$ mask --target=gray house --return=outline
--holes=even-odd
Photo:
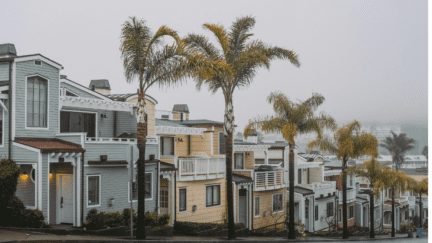
[[[95,208],[99,211],[112,212],[121,211],[125,208],[129,208],[131,200],[136,211],[137,207],[137,191],[136,178],[130,186],[130,168],[126,160],[126,146],[137,143],[136,132],[135,104],[112,99],[102,93],[109,94],[109,80],[97,80],[88,88],[77,83],[60,74],[62,65],[40,54],[18,56],[13,44],[1,44],[0,52],[0,156],[14,160],[21,168],[16,194],[28,208],[39,209],[44,213],[46,223],[53,224],[68,223],[74,226],[82,226],[89,210]],[[159,161],[159,145],[158,137],[151,133],[151,126],[154,122],[154,108],[158,101],[148,95],[146,101],[153,109],[149,109],[149,135],[146,142],[146,211],[173,214],[174,210],[174,186],[175,170],[173,165]],[[171,216],[171,224],[175,220]]]

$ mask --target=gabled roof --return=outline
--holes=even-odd
[[[24,137],[20,138],[16,137],[15,142],[32,147],[38,149],[43,153],[72,152],[85,152],[85,150],[80,145],[70,142],[62,140],[55,138],[30,138]]]
[[[178,123],[171,120],[157,119],[156,117],[155,122],[155,126],[163,126],[180,127],[189,127]]]
[[[18,56],[14,57],[15,62],[18,62],[32,60],[40,59],[45,62],[59,69],[63,69],[63,66],[60,64],[38,53],[34,54]]]
[[[312,154],[298,153],[298,156],[302,159],[308,162],[312,162],[317,158],[319,157],[323,159],[324,160],[326,159],[320,154]]]
[[[83,91],[91,94],[104,100],[110,100],[110,98],[95,91],[76,82],[71,80],[66,77],[61,77],[60,80],[61,82],[65,82],[65,83],[75,87]]]

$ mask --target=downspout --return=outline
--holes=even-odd
[[[158,161],[157,164],[157,183],[156,200],[156,211],[159,216],[159,206],[161,206],[157,203],[159,203],[159,198],[160,182],[160,167],[159,169],[160,165]]]
[[[315,209],[314,205],[315,207],[314,202],[315,198],[314,200],[314,194],[313,196],[313,201],[312,199],[313,203],[313,218],[312,216],[313,222],[313,232],[315,232],[314,225],[315,227]]]
[[[190,156],[191,152],[191,135],[188,135],[188,153]]]
[[[12,138],[11,134],[12,130],[12,64],[14,59],[13,59],[9,61],[9,86],[8,97],[9,101],[8,122],[8,135],[9,139],[8,154],[8,159],[11,160],[12,144]]]
[[[84,206],[83,208],[84,202],[84,152],[82,152],[82,159],[81,174],[82,172],[81,179],[81,226],[83,226],[84,220]]]
[[[306,169],[308,170],[308,184],[310,184],[310,168]]]
[[[176,197],[177,188],[176,185],[176,175],[177,171],[176,169],[174,176],[174,200],[175,198],[174,202],[175,200],[174,207],[174,213],[173,211],[174,217],[174,227],[176,223],[177,213],[177,204],[176,202],[178,201]]]

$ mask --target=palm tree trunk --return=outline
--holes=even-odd
[[[139,151],[138,168],[138,211],[137,228],[136,239],[146,239],[145,228],[145,153],[147,130],[146,115],[145,108],[146,110],[144,96],[143,92],[140,92],[140,95],[138,103],[137,116],[137,143]]]
[[[296,237],[295,231],[294,214],[295,209],[294,200],[294,148],[295,144],[289,144],[289,151],[290,149],[289,156],[289,223],[288,227],[289,227],[288,235],[288,239],[295,239]]]
[[[395,208],[394,193],[395,188],[393,186],[392,191],[392,228],[391,237],[395,237]]]
[[[369,195],[370,195],[370,206],[371,204],[370,209],[370,238],[375,238],[374,229],[374,195],[372,191],[371,191]]]
[[[345,160],[344,165],[342,168],[343,172],[342,184],[343,194],[343,210],[342,208],[343,214],[342,212],[343,220],[343,239],[349,239],[348,225],[347,200],[347,181],[346,162]]]
[[[233,110],[232,99],[226,101],[225,113],[225,117],[224,121],[227,134],[225,137],[226,151],[225,150],[226,158],[226,165],[227,187],[227,196],[228,218],[228,239],[231,240],[236,239],[234,219],[234,210],[232,176],[233,139],[234,127],[234,115]]]

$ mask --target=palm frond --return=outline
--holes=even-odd
[[[222,25],[214,24],[209,24],[207,23],[203,25],[203,28],[208,30],[212,32],[215,36],[220,44],[225,57],[228,56],[230,51],[229,46],[229,42],[228,35],[225,29]]]
[[[246,17],[237,18],[236,20],[230,28],[231,30],[229,34],[229,44],[231,52],[229,56],[229,62],[234,62],[234,61],[240,54],[244,50],[246,46],[245,44],[247,39],[253,35],[254,34],[248,34],[249,31],[254,27],[255,23],[255,18],[250,16],[246,16]]]

